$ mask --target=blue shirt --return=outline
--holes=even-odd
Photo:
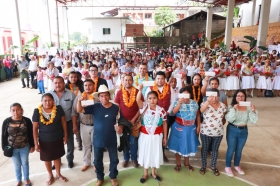
[[[126,61],[126,58],[116,58],[117,64],[118,64],[118,68],[119,68],[124,65],[125,65]]]
[[[94,129],[93,140],[93,145],[97,147],[109,147],[117,144],[116,132],[114,126],[116,123],[116,115],[117,117],[119,111],[119,107],[113,103],[111,107],[107,108],[106,108],[100,103],[95,103],[94,105],[88,106],[84,108],[85,112],[84,114],[92,114],[93,116]]]

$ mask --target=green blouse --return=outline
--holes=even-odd
[[[243,111],[235,110],[231,105],[228,107],[228,111],[225,117],[227,121],[235,125],[246,124],[248,123],[246,122],[250,122],[251,124],[255,124],[257,122],[258,118],[258,112],[256,109],[254,114],[254,112],[252,112],[251,107],[247,107],[247,110]]]

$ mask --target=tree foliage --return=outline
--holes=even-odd
[[[159,29],[156,29],[151,32],[149,32],[146,34],[150,37],[163,37],[163,30]]]
[[[163,26],[173,23],[175,19],[175,14],[171,8],[169,7],[158,7],[155,12],[154,20],[157,25],[159,26]]]
[[[23,53],[27,50],[31,48],[33,48],[35,47],[29,44],[31,44],[38,40],[39,36],[35,36],[35,37],[25,43],[22,47],[22,53]],[[5,52],[6,52],[19,48],[19,46],[12,45],[12,46],[8,48]]]

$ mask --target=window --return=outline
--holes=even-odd
[[[145,19],[152,19],[152,14],[150,13],[145,13]]]
[[[103,35],[110,34],[110,28],[103,28]]]

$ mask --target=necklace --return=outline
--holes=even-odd
[[[265,72],[270,72],[270,66],[266,67],[267,66],[264,66]]]
[[[69,84],[69,87],[72,92],[77,96],[79,91],[79,88],[73,84]]]
[[[129,99],[128,96],[128,94],[124,87],[123,86],[121,90],[122,90],[123,101],[124,103],[127,107],[131,107],[135,101],[136,97],[136,88],[134,87],[132,87]]]
[[[95,100],[94,99],[94,98],[92,94],[91,94],[88,96],[86,92],[83,92],[82,95],[83,98],[87,100]],[[87,99],[87,98],[88,98],[89,99]]]
[[[94,92],[97,92],[97,87],[98,81],[98,77],[95,77],[94,80]]]
[[[198,86],[198,97],[196,97],[195,88],[193,85],[192,87],[194,100],[198,103],[200,99],[200,86]]]
[[[135,85],[138,86],[139,84],[138,85],[138,80],[140,76],[140,74],[137,74],[135,78]],[[145,81],[148,81],[148,74],[146,74],[145,77]]]
[[[157,92],[159,97],[159,100],[165,99],[164,98],[169,90],[169,85],[168,87],[167,83],[164,83],[163,91],[161,94],[159,91],[157,85],[156,87],[156,82],[154,82],[153,90]]]
[[[41,122],[46,125],[52,124],[56,115],[56,106],[54,105],[52,109],[51,114],[49,121],[45,121],[43,114],[43,110],[42,105],[39,105],[38,110],[39,110],[40,122]]]

